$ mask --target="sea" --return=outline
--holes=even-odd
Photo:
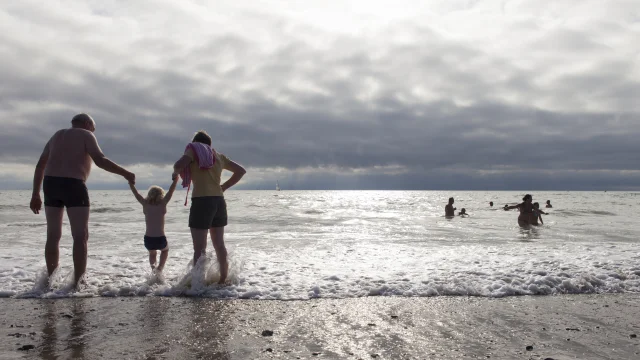
[[[72,288],[72,241],[66,216],[60,248],[60,266],[47,286],[44,253],[46,226],[44,213],[34,214],[29,210],[30,191],[0,191],[0,297],[28,298],[147,296],[186,296],[233,299],[304,300],[318,298],[348,298],[374,296],[419,297],[444,296],[498,297],[535,295],[640,292],[640,227],[639,192],[531,192],[536,202],[551,200],[554,207],[543,217],[544,225],[526,230],[517,225],[518,211],[502,211],[502,205],[519,203],[525,192],[490,191],[484,192],[445,191],[229,191],[225,194],[230,222],[225,229],[225,241],[230,257],[229,285],[217,285],[218,267],[210,242],[205,257],[194,267],[191,263],[193,251],[188,221],[189,207],[184,205],[184,191],[177,191],[168,208],[165,228],[170,248],[169,258],[163,274],[152,274],[143,240],[145,228],[143,210],[129,191],[91,191],[91,210],[88,267],[84,284],[77,291]],[[452,195],[457,209],[466,208],[469,217],[444,218],[444,206]]]

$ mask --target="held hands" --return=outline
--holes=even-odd
[[[179,174],[175,172],[173,173],[172,174],[172,181],[173,183],[177,183],[179,179]]]
[[[124,177],[130,184],[135,185],[135,174],[130,172],[128,172]]]
[[[30,208],[33,212],[34,214],[38,214],[42,207],[42,201],[39,194],[37,195],[33,195],[30,202]]]

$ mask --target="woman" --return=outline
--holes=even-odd
[[[212,242],[220,267],[220,277],[219,284],[223,284],[226,280],[228,273],[227,253],[224,242],[224,228],[227,224],[227,211],[223,193],[238,182],[246,172],[243,167],[211,148],[211,137],[204,131],[199,131],[195,135],[191,143],[187,145],[184,154],[174,165],[174,176],[180,175],[183,180],[182,187],[187,187],[193,181],[193,189],[189,220],[189,226],[191,230],[194,250],[193,264],[195,266],[200,256],[205,253],[207,244],[207,233],[211,235]],[[221,186],[221,174],[223,169],[230,171],[234,174]]]
[[[534,219],[534,214],[532,201],[532,197],[530,194],[526,194],[523,198],[523,202],[519,204],[511,206],[505,206],[504,210],[508,210],[517,208],[521,212],[518,218],[518,222],[519,226],[524,227],[528,227],[535,222]]]

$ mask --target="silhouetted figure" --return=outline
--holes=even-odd
[[[546,203],[546,208],[552,208],[553,206],[551,205],[550,200],[547,200]]]
[[[453,207],[454,202],[454,198],[452,197],[450,197],[448,201],[448,203],[445,207],[445,216],[450,217],[451,217],[455,216],[455,212],[456,208]]]

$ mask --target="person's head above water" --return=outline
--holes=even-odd
[[[196,132],[192,140],[192,142],[197,142],[205,144],[211,146],[212,144],[212,140],[211,138],[206,131],[202,130]]]
[[[80,128],[93,132],[95,131],[95,122],[89,115],[85,113],[75,115],[72,119],[71,122],[73,128]]]
[[[492,201],[489,203],[491,207],[492,205],[493,207],[494,203]]]
[[[452,197],[451,196],[448,200],[449,204],[453,204],[454,202],[454,198]]]
[[[547,200],[546,203],[548,205],[550,205],[550,200]]]
[[[464,208],[462,208],[460,212],[460,214],[466,214],[466,209]]]
[[[531,202],[532,200],[532,195],[528,194],[527,194],[522,198],[523,202]]]

